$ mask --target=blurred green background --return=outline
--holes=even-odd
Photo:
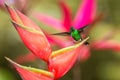
[[[83,62],[77,62],[75,66],[62,78],[59,80],[120,80],[120,52],[117,52],[109,50],[92,50],[91,48],[91,55],[89,59]],[[6,56],[14,60],[16,58],[21,55],[28,53],[29,51],[24,45],[21,40],[17,32],[13,26],[10,21],[10,18],[7,12],[7,11],[2,8],[0,10],[0,80],[22,80],[18,74],[12,66],[6,61],[4,57]],[[102,38],[106,32],[108,32],[112,30],[116,30],[116,34],[114,34],[114,40],[118,41],[119,43],[120,39],[120,15],[120,8],[119,6],[120,0],[96,0],[98,4],[97,13],[102,12],[106,13],[104,19],[100,21],[92,31],[91,30],[90,36],[92,40],[98,40]],[[57,0],[28,0],[28,2],[27,15],[33,19],[36,23],[44,29],[46,30],[48,30],[43,27],[49,27],[46,25],[41,23],[37,20],[31,14],[32,11],[38,11],[55,17],[59,19],[62,16],[61,13],[60,9],[58,5]],[[73,12],[73,17],[79,5],[81,1],[82,0],[65,0],[68,5],[69,5]],[[21,64],[23,65],[30,66],[38,68],[43,67],[42,65],[44,64],[42,61],[38,60],[35,61]],[[76,75],[75,76],[75,72],[80,73]]]

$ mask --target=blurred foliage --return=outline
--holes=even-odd
[[[6,10],[1,9],[0,12],[0,80],[21,80],[21,79],[15,70],[12,68],[10,66],[4,58],[6,56],[12,59],[14,59],[20,55],[28,52],[28,50],[24,45],[21,40],[13,26],[11,24],[9,16]],[[87,61],[80,63],[79,64],[80,73],[79,78],[80,76],[81,80],[120,80],[120,52],[117,53],[110,50],[102,51],[101,50],[99,51],[92,50],[91,53],[92,53],[90,58]],[[101,12],[102,12],[105,14],[105,18],[100,22],[96,26],[92,31],[90,35],[91,35],[92,40],[99,40],[105,33],[110,31],[115,30],[116,33],[114,39],[118,41],[120,41],[120,35],[119,37],[120,31],[120,23],[119,25],[120,19],[120,11],[119,6],[120,0],[97,0],[98,2],[98,13]],[[28,14],[26,14],[32,18],[34,18],[30,13],[33,11],[37,11],[48,14],[57,18],[61,18],[62,15],[58,6],[57,0],[30,0],[28,11],[27,9]],[[73,12],[73,14],[75,14],[77,9],[80,2],[80,0],[66,0],[67,4],[69,5]],[[75,66],[60,80],[74,80],[73,71]],[[43,62],[41,64],[41,61],[37,61],[33,62],[25,64],[26,65],[31,65],[39,68],[40,66]],[[35,22],[43,28],[41,29],[49,30],[44,28],[44,27],[48,27],[47,26],[34,19]]]

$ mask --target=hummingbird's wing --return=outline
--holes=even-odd
[[[105,17],[105,14],[104,13],[100,13],[98,16],[95,17],[95,19],[92,21],[92,23],[90,23],[90,24],[86,25],[78,29],[81,34],[81,32],[84,32],[84,30],[86,27],[88,27],[85,31],[87,32],[87,34],[89,34],[89,32],[92,28],[95,27],[95,25]],[[89,27],[88,27],[89,26]]]
[[[87,26],[83,26],[83,27],[78,29],[78,30],[80,33],[84,32],[84,29],[90,25],[85,25]]]
[[[59,33],[55,33],[51,35],[58,35],[65,36],[69,36],[70,34],[70,32],[63,32]]]

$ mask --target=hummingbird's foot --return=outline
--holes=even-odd
[[[88,45],[89,45],[89,42],[86,42],[83,44]]]

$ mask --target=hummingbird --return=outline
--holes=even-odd
[[[92,28],[96,25],[97,23],[97,22],[101,21],[104,17],[104,13],[101,13],[97,16],[96,17],[92,23],[84,26],[82,28],[76,29],[72,26],[70,29],[70,31],[66,32],[56,33],[52,35],[59,35],[66,36],[70,36],[76,41],[81,41],[85,38],[82,37],[82,33],[84,32],[84,27],[85,29],[88,25],[89,26],[88,30]],[[86,45],[87,45],[90,43],[88,42],[83,43]],[[89,33],[88,31],[87,34]],[[91,28],[90,28],[90,27],[91,27]]]
[[[70,31],[66,32],[62,32],[53,34],[51,35],[57,35],[66,36],[70,36],[76,41],[82,41],[83,39],[82,35],[80,34],[84,32],[85,31],[83,29],[88,26],[83,26],[83,28],[77,29],[76,29],[73,27],[70,28]],[[86,45],[90,43],[86,42],[84,44]]]

